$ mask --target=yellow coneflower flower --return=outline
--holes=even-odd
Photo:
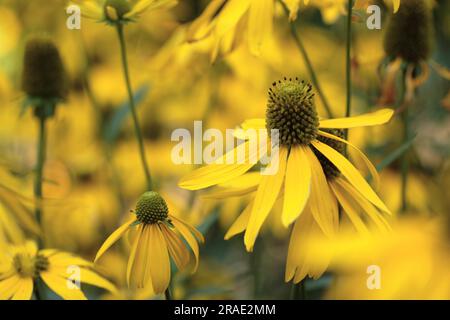
[[[263,43],[270,35],[272,30],[275,1],[271,0],[213,0],[200,16],[191,25],[188,32],[188,41],[194,41],[199,40],[207,37],[212,36],[214,40],[214,46],[212,52],[211,59],[215,60],[220,50],[230,51],[245,32],[247,36],[248,44],[250,50],[253,54],[258,55]]]
[[[204,242],[202,234],[185,222],[169,213],[166,201],[156,192],[150,191],[143,194],[137,202],[135,212],[136,218],[129,221],[112,233],[99,250],[94,261],[96,261],[120,238],[128,232],[132,232],[132,246],[127,266],[127,281],[129,286],[140,288],[152,287],[156,294],[163,293],[168,287],[171,275],[170,262],[170,257],[179,270],[183,270],[189,263],[190,259],[189,251],[183,241],[184,239],[193,251],[195,258],[194,272],[198,266],[199,250],[198,242]]]
[[[86,297],[82,291],[77,285],[78,280],[82,283],[99,287],[112,292],[116,291],[115,287],[108,281],[94,271],[92,263],[71,254],[52,249],[48,249],[38,250],[36,243],[32,241],[28,241],[22,245],[1,245],[2,251],[0,255],[0,299],[27,300],[33,298],[34,281],[41,279],[52,291],[63,299],[72,300],[85,300]],[[74,277],[75,272],[74,268],[78,268],[79,274],[79,278]]]
[[[178,0],[71,0],[71,2],[80,6],[81,8],[82,15],[86,17],[100,22],[104,22],[112,24],[117,23],[123,23],[134,22],[141,14],[147,10],[151,10],[166,6],[172,6],[176,4]]]
[[[332,236],[335,232],[338,214],[337,202],[328,187],[326,178],[319,160],[314,152],[318,152],[333,164],[352,186],[360,193],[362,197],[382,211],[388,213],[389,211],[358,170],[340,153],[319,139],[323,137],[334,139],[356,148],[345,140],[324,131],[331,128],[338,129],[377,125],[388,122],[394,113],[389,109],[383,109],[376,112],[348,118],[326,119],[319,119],[314,103],[311,85],[297,79],[286,79],[282,81],[274,82],[269,91],[269,99],[265,119],[253,119],[245,121],[242,125],[243,129],[258,129],[279,130],[279,157],[273,157],[271,161],[278,161],[278,171],[272,175],[263,175],[258,185],[255,197],[246,210],[248,215],[244,240],[247,250],[251,251],[260,229],[280,194],[284,192],[282,223],[287,226],[297,219],[307,204],[321,229],[328,236]],[[226,155],[215,163],[199,169],[182,178],[179,183],[180,187],[191,190],[202,189],[229,181],[242,175],[253,167],[255,163],[268,153],[262,146],[255,155],[253,151],[246,153],[245,163],[226,164]],[[361,156],[375,177],[374,168],[365,156]],[[246,141],[244,145],[247,151],[250,142]],[[237,153],[239,146],[229,153]],[[269,146],[273,143],[269,140]]]

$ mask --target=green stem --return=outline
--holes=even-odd
[[[324,94],[315,71],[308,54],[300,38],[298,33],[294,21],[289,21],[291,33],[298,48],[302,56],[309,73],[312,82],[321,100],[326,112],[328,117],[332,119],[333,115],[330,106]],[[283,1],[280,1],[284,8],[286,16],[289,20],[289,11],[287,7]]]
[[[352,12],[353,2],[352,0],[348,0],[347,28],[346,29],[347,38],[346,51],[346,108],[345,117],[349,117],[351,114],[351,105],[352,91],[351,68],[351,59],[352,37]],[[345,139],[349,138],[348,137],[348,130],[345,130]]]
[[[409,166],[410,168],[408,154],[409,153],[405,152],[402,158],[401,165],[401,212],[403,213],[407,211],[408,204],[407,203],[407,196],[408,178]],[[406,108],[402,114],[402,119],[404,132],[403,135],[403,144],[410,140],[410,125],[409,121],[408,108]]]
[[[298,283],[299,284],[292,283],[291,290],[290,300],[305,300],[307,299],[306,294],[305,283],[305,279]]]
[[[171,292],[169,286],[165,291],[165,296],[166,300],[173,300]]]
[[[127,53],[125,40],[124,35],[123,25],[119,23],[117,26],[117,30],[120,44],[121,52],[121,56],[124,76],[129,98],[129,104],[134,124],[135,133],[137,141],[138,141],[140,156],[147,183],[147,189],[152,191],[152,180],[149,167],[147,163],[143,139],[136,110],[133,93],[131,87],[131,85],[128,67]]]
[[[36,204],[35,209],[35,215],[38,223],[42,228],[42,203],[43,195],[42,188],[43,170],[45,161],[46,147],[46,116],[42,115],[38,117],[39,121],[39,134],[37,144],[36,174],[34,185],[34,191]]]

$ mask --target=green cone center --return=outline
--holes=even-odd
[[[269,132],[274,129],[279,131],[280,145],[289,147],[293,145],[307,145],[317,137],[319,121],[313,98],[312,87],[309,83],[295,79],[285,79],[281,81],[274,82],[269,90],[269,96],[266,114],[266,126]]]
[[[327,180],[331,180],[336,178],[340,176],[340,172],[338,168],[332,163],[321,153],[314,148],[313,150],[320,163]],[[317,139],[321,142],[328,145],[343,155],[345,152],[345,143],[326,137],[319,135]],[[340,129],[320,129],[323,131],[338,137],[344,138],[344,130]]]
[[[156,192],[150,191],[143,194],[139,199],[136,205],[136,209],[135,210],[138,221],[145,224],[152,224],[167,220],[168,216],[168,209],[167,204],[163,198]]]

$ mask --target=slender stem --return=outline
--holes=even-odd
[[[307,299],[305,285],[305,279],[298,283],[299,284],[292,283],[291,291],[291,295],[290,299],[293,300],[305,300]]]
[[[165,296],[166,300],[173,300],[172,295],[170,289],[170,285],[165,291]]]
[[[347,17],[347,25],[346,32],[347,36],[346,53],[346,108],[345,117],[349,117],[351,114],[351,107],[352,91],[351,68],[351,59],[352,37],[352,14],[353,0],[348,0]],[[348,130],[345,130],[345,139],[349,138],[348,137]]]
[[[43,194],[42,189],[43,169],[45,161],[46,147],[46,117],[42,115],[38,117],[39,121],[39,134],[37,144],[36,174],[34,185],[34,191],[36,204],[35,209],[35,213],[36,219],[39,225],[42,225],[42,202]]]
[[[406,211],[408,206],[407,201],[408,174],[410,165],[409,164],[409,159],[408,154],[406,151],[402,158],[401,165],[401,211],[402,213]],[[403,136],[403,143],[406,143],[410,138],[410,125],[409,121],[408,108],[406,108],[402,114],[402,119],[404,131]]]
[[[136,110],[133,93],[132,91],[129,73],[127,56],[126,45],[124,37],[123,24],[117,24],[117,30],[120,44],[123,69],[124,76],[129,98],[129,104],[133,119],[136,138],[138,142],[140,155],[141,160],[146,179],[147,185],[147,190],[152,190],[152,180],[149,167],[147,163],[143,139]]]
[[[400,90],[397,102],[397,110],[401,110],[401,117],[403,125],[403,144],[407,143],[410,139],[411,135],[410,128],[410,120],[408,108],[405,104],[406,83],[406,72],[407,74],[406,66],[403,66],[401,70]],[[406,211],[408,206],[407,201],[407,197],[408,175],[410,165],[409,164],[409,158],[407,150],[403,155],[401,159],[401,211],[402,213]]]
[[[324,94],[315,71],[308,54],[300,38],[295,25],[294,20],[289,22],[292,36],[304,60],[305,64],[307,68],[312,82],[321,100],[327,114],[330,119],[333,115],[329,104]],[[287,16],[289,20],[289,11],[287,7],[283,1],[280,1],[284,8],[286,16]]]

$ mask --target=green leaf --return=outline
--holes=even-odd
[[[121,129],[125,121],[130,113],[129,103],[127,99],[118,109],[117,109],[109,121],[104,127],[103,132],[103,136],[106,143],[113,145],[119,135]],[[140,87],[134,94],[134,101],[137,108],[147,95],[150,89],[150,85],[146,84]]]
[[[392,163],[403,155],[412,145],[416,137],[415,135],[414,137],[407,141],[385,158],[376,166],[377,171],[381,171]]]

